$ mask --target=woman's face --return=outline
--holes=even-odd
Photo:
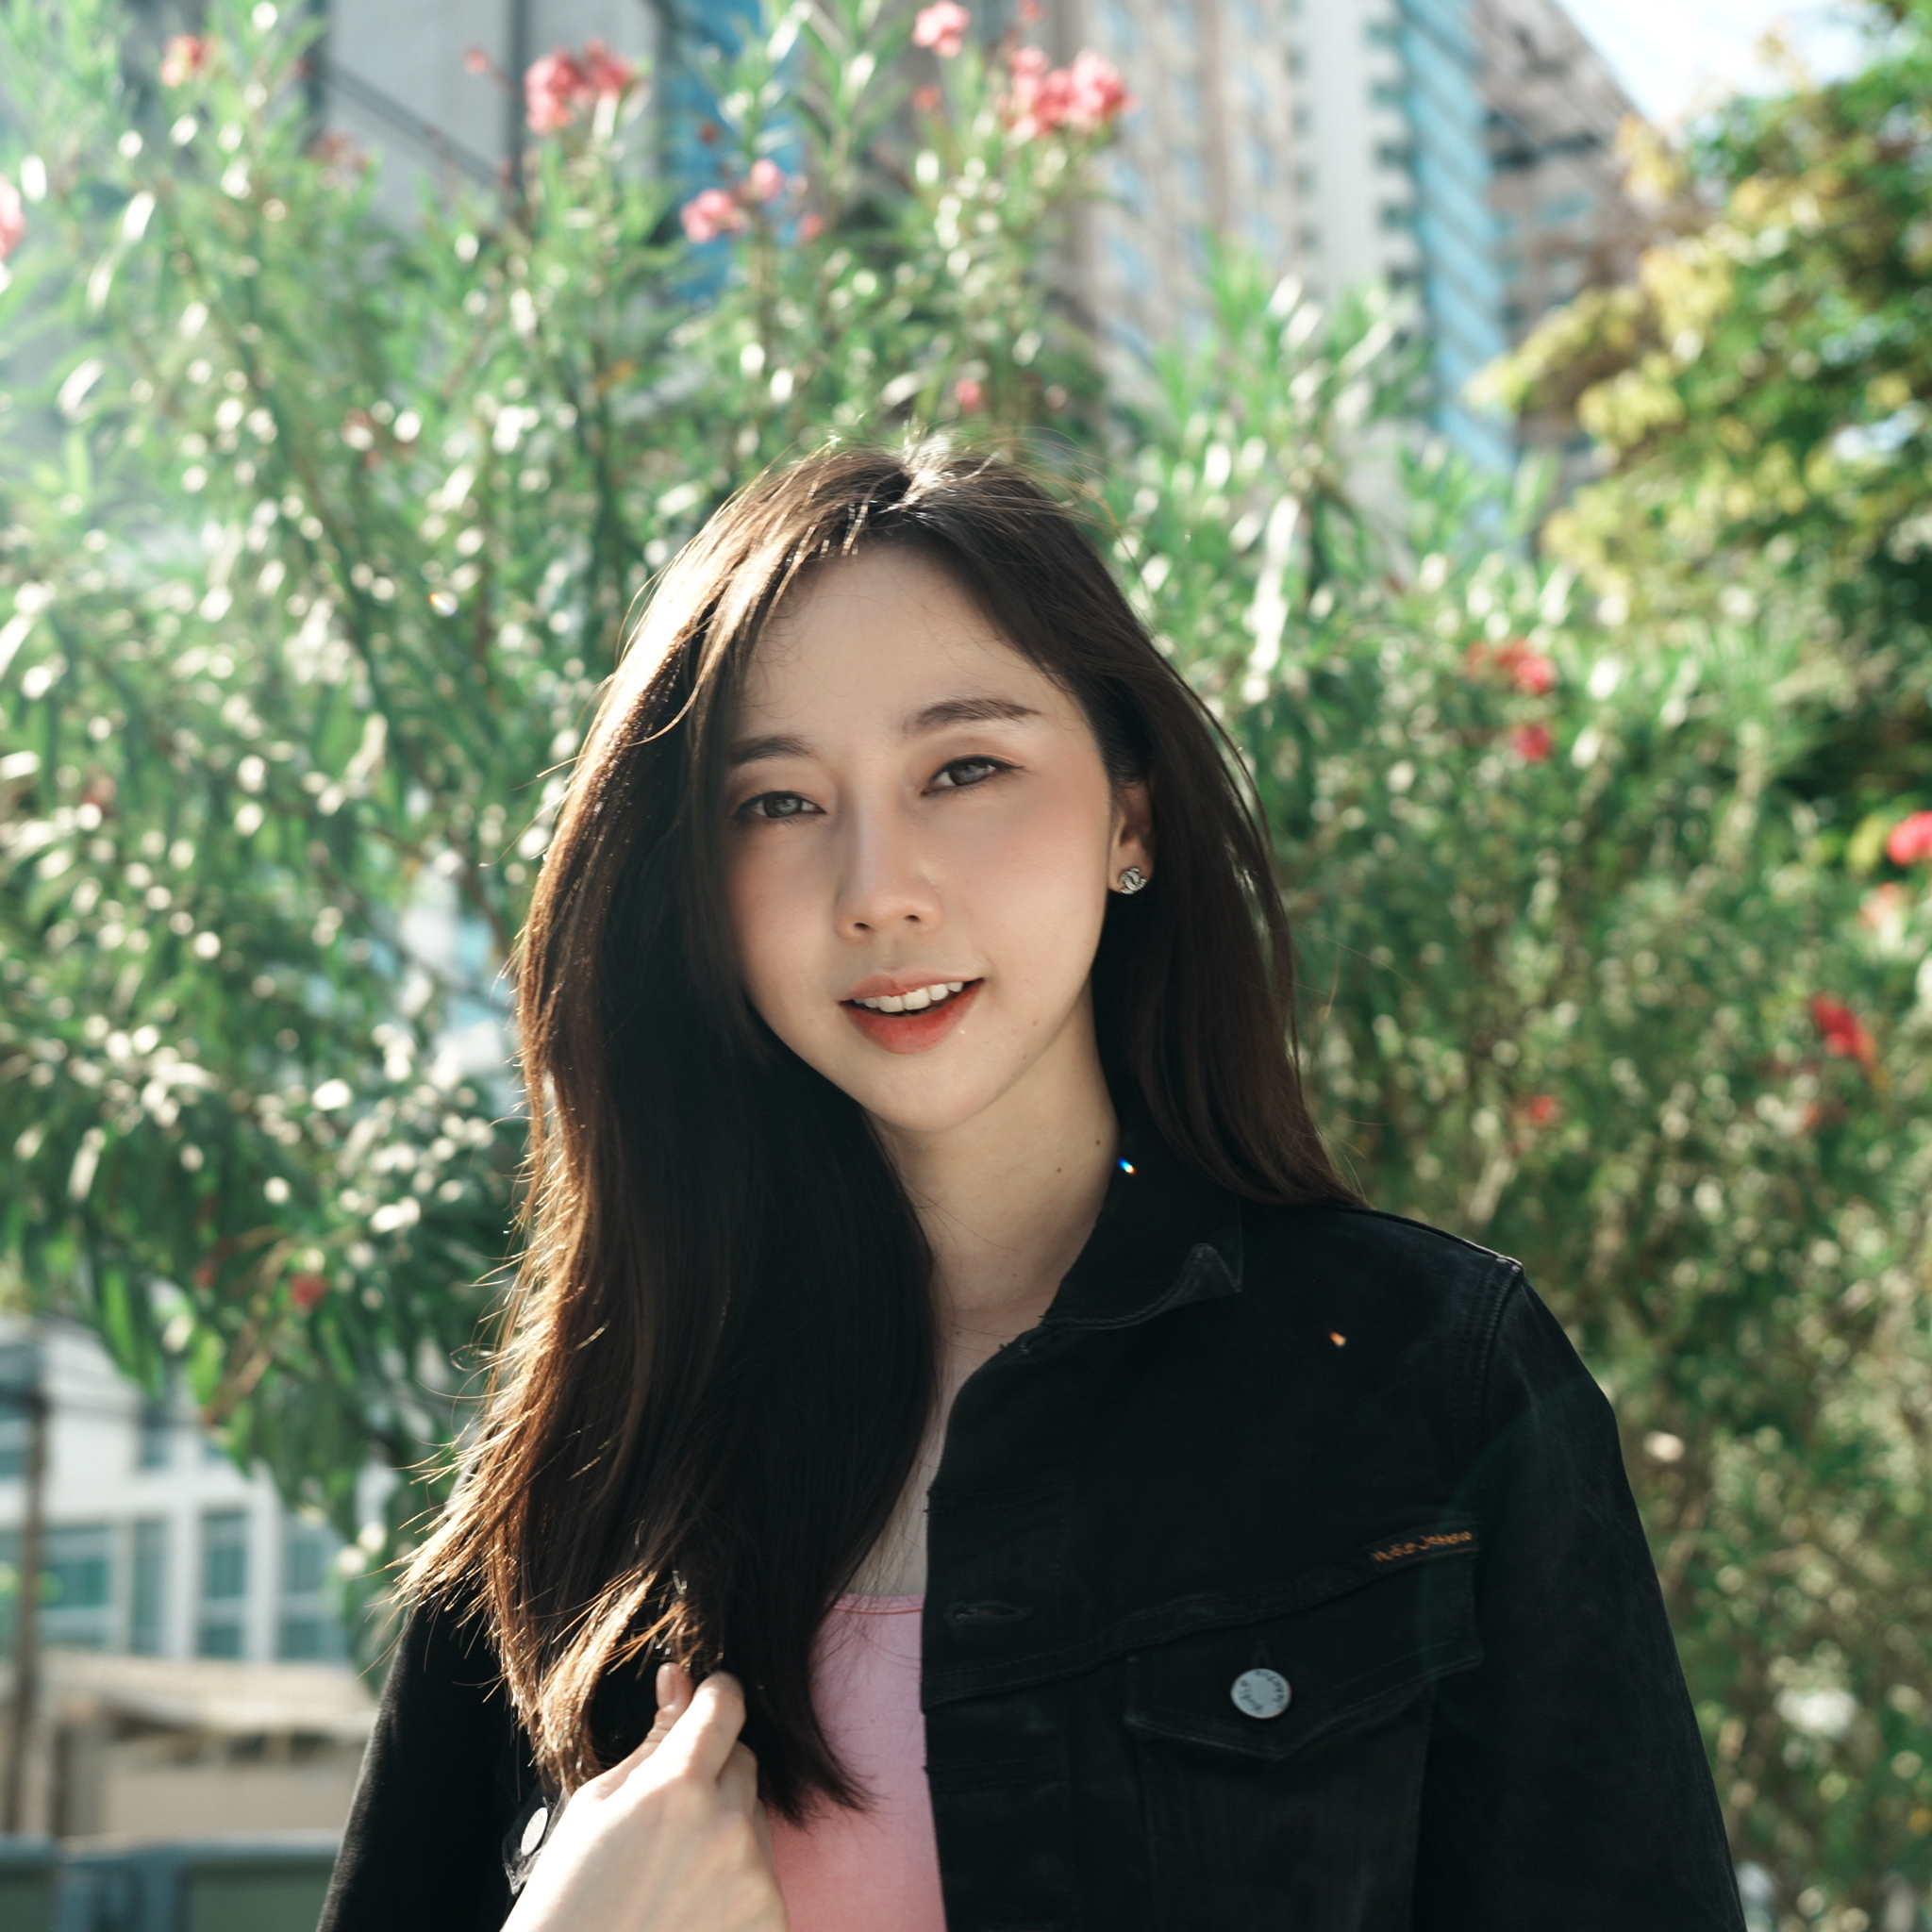
[[[944,573],[920,557],[881,547],[822,566],[788,600],[759,643],[733,727],[725,797],[728,901],[744,987],[757,1011],[784,1043],[887,1125],[913,1133],[942,1132],[1043,1083],[1091,1077],[1094,1049],[1088,983],[1110,886],[1129,864],[1152,872],[1143,786],[1112,787],[1079,703],[1006,642]]]

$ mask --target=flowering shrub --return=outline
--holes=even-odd
[[[4,15],[6,70],[45,77],[0,172],[21,188],[0,336],[0,1146],[12,1277],[91,1321],[129,1373],[154,1385],[173,1362],[231,1446],[356,1532],[357,1473],[371,1456],[399,1471],[391,1534],[429,1500],[421,1462],[459,1425],[474,1341],[494,1307],[520,1145],[504,1068],[500,977],[588,711],[639,593],[722,498],[764,463],[822,440],[965,425],[990,446],[1026,446],[1091,513],[1129,594],[1252,766],[1302,940],[1308,1074],[1341,1156],[1374,1200],[1521,1254],[1611,1391],[1740,1854],[1874,1920],[1879,1874],[1925,1877],[1932,1829],[1932,1579],[1924,1533],[1932,1379],[1925,1295],[1932,1177],[1932,875],[1921,814],[1889,812],[1856,867],[1802,774],[1820,741],[1818,612],[1801,597],[1657,630],[1606,616],[1447,458],[1391,433],[1411,402],[1406,316],[1366,297],[1324,309],[1232,256],[1216,262],[1210,325],[1162,355],[1141,407],[1108,399],[1041,263],[1120,99],[1097,66],[974,44],[958,14],[832,0],[775,20],[719,86],[715,180],[680,201],[636,161],[642,76],[559,49],[521,80],[534,124],[520,198],[440,204],[405,233],[378,224],[366,166],[340,142],[308,143],[293,74],[301,41],[239,0],[212,0],[163,143],[127,126],[108,0]],[[941,80],[908,136],[900,57],[924,33]],[[1357,501],[1371,457],[1400,489]],[[690,249],[727,239],[708,285]]]
[[[1917,811],[1903,819],[1890,832],[1886,843],[1886,855],[1895,865],[1906,866],[1924,861],[1932,861],[1932,811]]]

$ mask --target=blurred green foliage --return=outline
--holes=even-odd
[[[1625,138],[1634,191],[1657,209],[1664,237],[1643,256],[1636,283],[1591,291],[1546,321],[1488,380],[1489,393],[1511,408],[1574,412],[1604,458],[1604,474],[1552,520],[1548,542],[1619,607],[1654,623],[1679,611],[1811,595],[1840,650],[1848,678],[1826,706],[1837,721],[1811,748],[1805,781],[1812,794],[1843,805],[1845,831],[1906,795],[1932,806],[1932,519],[1925,484],[1932,455],[1932,3],[1886,0],[1858,8],[1874,43],[1860,71],[1824,85],[1797,75],[1789,92],[1729,102],[1682,151],[1641,127]]]
[[[647,157],[642,82],[614,89],[531,147],[520,196],[426,203],[407,231],[381,223],[358,158],[310,136],[291,76],[300,43],[264,9],[217,3],[198,66],[171,84],[122,65],[107,0],[9,5],[8,70],[44,75],[25,153],[0,158],[27,198],[1,308],[0,592],[0,1230],[19,1293],[81,1313],[150,1386],[174,1357],[231,1447],[355,1531],[356,1472],[371,1457],[396,1470],[391,1537],[435,1494],[418,1464],[451,1437],[508,1244],[520,1133],[503,1057],[501,974],[585,715],[648,579],[731,487],[823,437],[947,427],[1029,452],[1091,516],[1133,599],[1253,765],[1302,936],[1311,1074],[1339,1149],[1373,1199],[1519,1253],[1612,1391],[1738,1851],[1774,1874],[1788,1922],[1862,1932],[1889,1872],[1932,1880],[1932,1559],[1926,1555],[1932,906],[1927,866],[1846,853],[1821,751],[1859,706],[1899,708],[1916,673],[1907,652],[1850,652],[1844,546],[1792,513],[1775,594],[1727,599],[1657,530],[1629,541],[1621,606],[1526,541],[1536,503],[1489,487],[1407,428],[1415,366],[1400,313],[1367,294],[1324,309],[1231,254],[1216,263],[1210,325],[1140,375],[1111,371],[1068,322],[1052,270],[1105,126],[1014,127],[1002,51],[947,59],[936,105],[904,98],[905,17],[859,0],[787,12],[721,83],[721,238],[694,246]]]

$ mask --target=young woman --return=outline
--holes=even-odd
[[[1212,723],[1141,627],[1073,518],[1010,465],[933,448],[823,454],[770,476],[724,508],[670,570],[599,709],[546,861],[519,960],[520,1033],[535,1144],[536,1192],[514,1330],[464,1483],[425,1550],[324,1925],[331,1932],[1707,1932],[1742,1925],[1718,1811],[1606,1402],[1512,1260],[1360,1206],[1324,1155],[1294,1071],[1289,950],[1263,831]]]

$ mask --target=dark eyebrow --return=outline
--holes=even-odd
[[[961,696],[939,702],[925,708],[908,719],[902,728],[902,734],[908,737],[959,724],[993,721],[1014,721],[1038,717],[1039,713],[1035,708],[1012,700],[992,696]]]
[[[806,758],[811,756],[810,747],[802,739],[779,735],[740,741],[731,746],[728,755],[728,764],[736,767],[759,761],[789,758]]]
[[[954,725],[977,722],[1024,720],[1039,716],[1037,709],[1012,700],[992,696],[960,696],[931,704],[907,719],[902,726],[902,736],[911,737]],[[809,758],[813,750],[804,740],[786,734],[741,740],[731,746],[727,760],[732,767],[786,758]]]

